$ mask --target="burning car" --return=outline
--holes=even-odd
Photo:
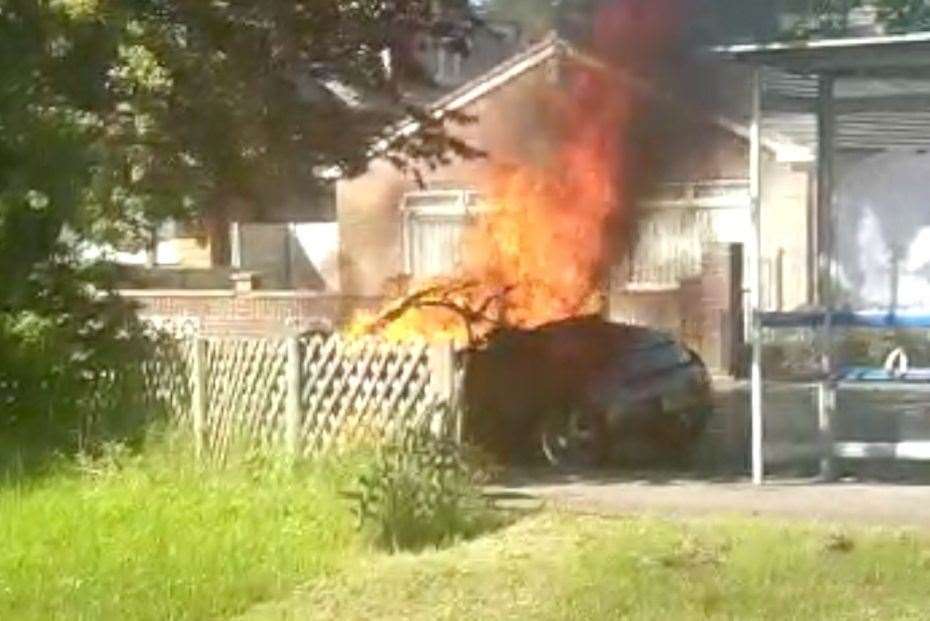
[[[710,409],[708,376],[698,356],[668,336],[649,329],[608,323],[594,316],[605,309],[606,283],[637,242],[637,216],[643,193],[672,156],[658,142],[655,99],[630,85],[658,72],[680,52],[667,11],[645,12],[640,9],[603,21],[605,58],[616,59],[624,70],[585,62],[561,73],[557,88],[537,92],[528,80],[533,113],[520,121],[514,132],[488,141],[488,157],[480,164],[437,174],[435,190],[458,187],[451,202],[445,199],[433,205],[405,198],[401,206],[405,272],[384,282],[385,305],[379,311],[357,314],[348,330],[352,334],[375,334],[392,341],[450,342],[467,349],[464,396],[469,411],[465,430],[472,440],[509,461],[541,452],[553,463],[605,460],[616,437],[636,435],[675,452],[684,452],[704,428]],[[495,118],[493,134],[509,129]]]
[[[704,429],[712,411],[709,376],[699,356],[666,334],[644,327],[609,323],[597,317],[582,317],[550,323],[534,329],[503,328],[488,335],[485,347],[471,351],[466,364],[464,395],[468,412],[466,429],[469,439],[506,461],[526,460],[540,455],[554,465],[598,464],[608,459],[617,437],[634,438],[678,455],[688,451]]]

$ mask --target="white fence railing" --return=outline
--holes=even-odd
[[[199,338],[164,341],[146,368],[146,395],[165,409],[176,422],[193,430],[199,452],[222,459],[233,443],[242,442],[264,446],[279,446],[296,455],[315,455],[345,444],[382,438],[409,426],[426,426],[438,433],[460,435],[461,425],[455,405],[455,371],[452,347],[392,343],[375,338],[347,339],[340,336],[315,335],[306,337],[270,338]]]

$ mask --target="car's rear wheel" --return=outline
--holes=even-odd
[[[601,425],[596,417],[581,409],[574,409],[567,414],[554,415],[547,417],[540,434],[540,444],[543,455],[550,465],[561,468],[589,467],[598,464],[600,460],[600,448],[603,442]]]

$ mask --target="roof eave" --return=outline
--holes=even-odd
[[[878,72],[890,70],[906,70],[925,71],[930,70],[930,32],[917,32],[907,34],[864,37],[806,40],[757,44],[743,44],[719,46],[708,49],[711,54],[721,58],[754,65],[774,67],[797,73],[849,73]]]
[[[429,113],[439,120],[446,112],[460,110],[507,84],[513,79],[551,59],[566,55],[588,66],[602,70],[609,69],[608,65],[601,60],[580,50],[560,37],[554,30],[538,43],[494,68],[487,73],[459,87],[430,106]],[[813,152],[807,147],[793,142],[786,138],[770,135],[763,139],[763,147],[775,157],[777,161],[787,163],[806,163],[814,160]],[[420,123],[413,119],[407,119],[396,126],[389,135],[376,143],[371,150],[370,157],[376,157],[385,152],[394,140],[415,134],[420,128]],[[738,136],[748,139],[749,128],[735,121],[721,116],[712,116],[709,121]]]

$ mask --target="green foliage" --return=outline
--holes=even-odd
[[[930,4],[925,0],[876,0],[875,4],[878,10],[878,16],[889,32],[896,33],[919,31],[930,29]]]
[[[26,430],[69,443],[88,436],[91,427],[100,427],[107,411],[114,414],[131,391],[131,361],[138,357],[130,311],[123,303],[94,289],[106,290],[100,272],[78,266],[64,243],[65,230],[79,230],[97,164],[94,147],[105,126],[107,69],[115,57],[111,26],[89,17],[99,3],[62,0],[48,3],[9,1],[0,10],[0,55],[17,62],[0,63],[0,211],[0,384],[3,388],[0,406],[0,434]]]
[[[417,72],[410,45],[418,33],[443,27],[427,0],[398,3],[375,0],[302,0],[295,2],[164,2],[160,0],[6,0],[0,7],[0,57],[16,61],[0,63],[0,356],[0,432],[28,420],[39,430],[86,437],[89,421],[130,419],[136,369],[144,354],[129,308],[110,295],[106,275],[78,264],[76,250],[83,242],[104,242],[136,250],[148,241],[151,229],[168,217],[207,222],[218,240],[225,239],[225,222],[231,218],[257,218],[270,211],[304,204],[320,190],[324,170],[352,174],[363,170],[376,144],[392,162],[415,172],[418,165],[440,165],[454,156],[479,155],[445,131],[445,121],[408,107],[404,93]],[[390,127],[409,111],[425,128],[414,136],[395,137]],[[333,84],[360,95],[360,103],[341,98]],[[393,52],[395,72],[384,71],[385,51]]]
[[[61,461],[40,479],[0,482],[0,530],[5,536],[0,551],[0,618],[21,621],[47,621],[80,619],[191,620],[230,618],[263,601],[288,596],[296,587],[316,580],[354,558],[358,536],[337,490],[348,476],[324,466],[309,466],[271,474],[238,460],[218,470],[194,462],[188,439],[169,435],[154,440],[140,453],[118,443],[103,444],[96,455]]]
[[[87,147],[100,120],[92,111],[99,96],[100,80],[94,77],[105,65],[105,43],[94,41],[95,29],[75,25],[64,15],[38,2],[6,2],[0,12],[0,56],[17,61],[0,64],[0,81],[3,85],[3,94],[0,98],[0,258],[0,275],[5,280],[0,302],[16,294],[36,263],[47,259],[53,251],[62,227],[75,217],[91,175],[92,161]]]
[[[0,383],[3,399],[0,403],[0,434],[20,433],[43,434],[54,446],[75,448],[114,436],[126,437],[141,426],[145,412],[140,401],[141,365],[148,351],[147,344],[129,306],[117,298],[88,286],[87,282],[100,279],[77,268],[65,258],[57,257],[37,265],[24,283],[18,285],[23,299],[9,300],[0,309]]]
[[[422,32],[446,32],[450,25],[433,13],[431,0],[385,3],[378,0],[304,0],[289,3],[249,2],[166,3],[154,0],[68,0],[40,3],[13,0],[4,4],[0,17],[0,54],[18,61],[0,66],[4,95],[0,100],[0,254],[5,270],[45,258],[64,226],[84,237],[137,246],[145,241],[150,228],[168,216],[184,219],[254,217],[312,198],[325,182],[321,173],[338,170],[351,175],[365,169],[373,145],[383,140],[390,126],[407,112],[405,94],[412,81],[425,79],[413,51],[415,38]],[[436,162],[448,154],[469,155],[467,146],[438,130],[394,139],[386,145],[394,160]],[[391,51],[393,71],[385,71],[384,52]],[[25,232],[36,233],[27,247],[21,243]],[[444,3],[461,10],[461,2],[450,0]]]
[[[439,130],[398,137],[391,133],[391,126],[409,111],[405,94],[412,83],[427,80],[413,51],[417,35],[443,27],[427,0],[387,3],[379,1],[309,0],[270,3],[255,0],[247,2],[163,3],[159,2],[109,3],[121,9],[104,19],[120,24],[114,60],[108,71],[109,105],[105,133],[99,145],[102,159],[95,181],[94,232],[125,238],[128,223],[156,222],[167,216],[201,220],[220,242],[225,222],[232,218],[259,218],[273,211],[287,210],[319,194],[333,170],[353,176],[366,168],[374,145],[381,143],[394,162],[438,164],[447,154],[469,156],[468,146]],[[385,52],[390,52],[391,71],[385,69]],[[441,119],[429,120],[435,128],[445,127]]]
[[[66,228],[73,237],[139,248],[163,219],[199,220],[221,226],[229,218],[253,218],[306,203],[318,194],[333,170],[352,175],[364,169],[376,144],[400,166],[438,165],[450,157],[479,155],[445,132],[445,120],[426,117],[409,103],[406,92],[426,79],[415,53],[415,40],[425,32],[442,34],[451,46],[468,34],[434,11],[431,0],[402,2],[326,0],[173,3],[156,0],[60,0],[40,3],[9,0],[0,12],[0,55],[17,61],[1,65],[0,128],[0,276],[21,280],[35,264],[48,258]],[[419,114],[427,130],[410,136],[393,134],[392,125],[408,113]],[[446,0],[447,11],[463,13],[464,1]],[[385,69],[386,52],[391,56],[391,71]]]
[[[373,529],[377,544],[393,550],[417,549],[451,543],[457,539],[471,537],[486,528],[491,514],[487,505],[482,499],[479,486],[485,476],[469,451],[453,442],[435,437],[428,429],[412,429],[403,433],[401,438],[380,448],[376,459],[358,479],[356,492],[350,494],[360,527]]]

